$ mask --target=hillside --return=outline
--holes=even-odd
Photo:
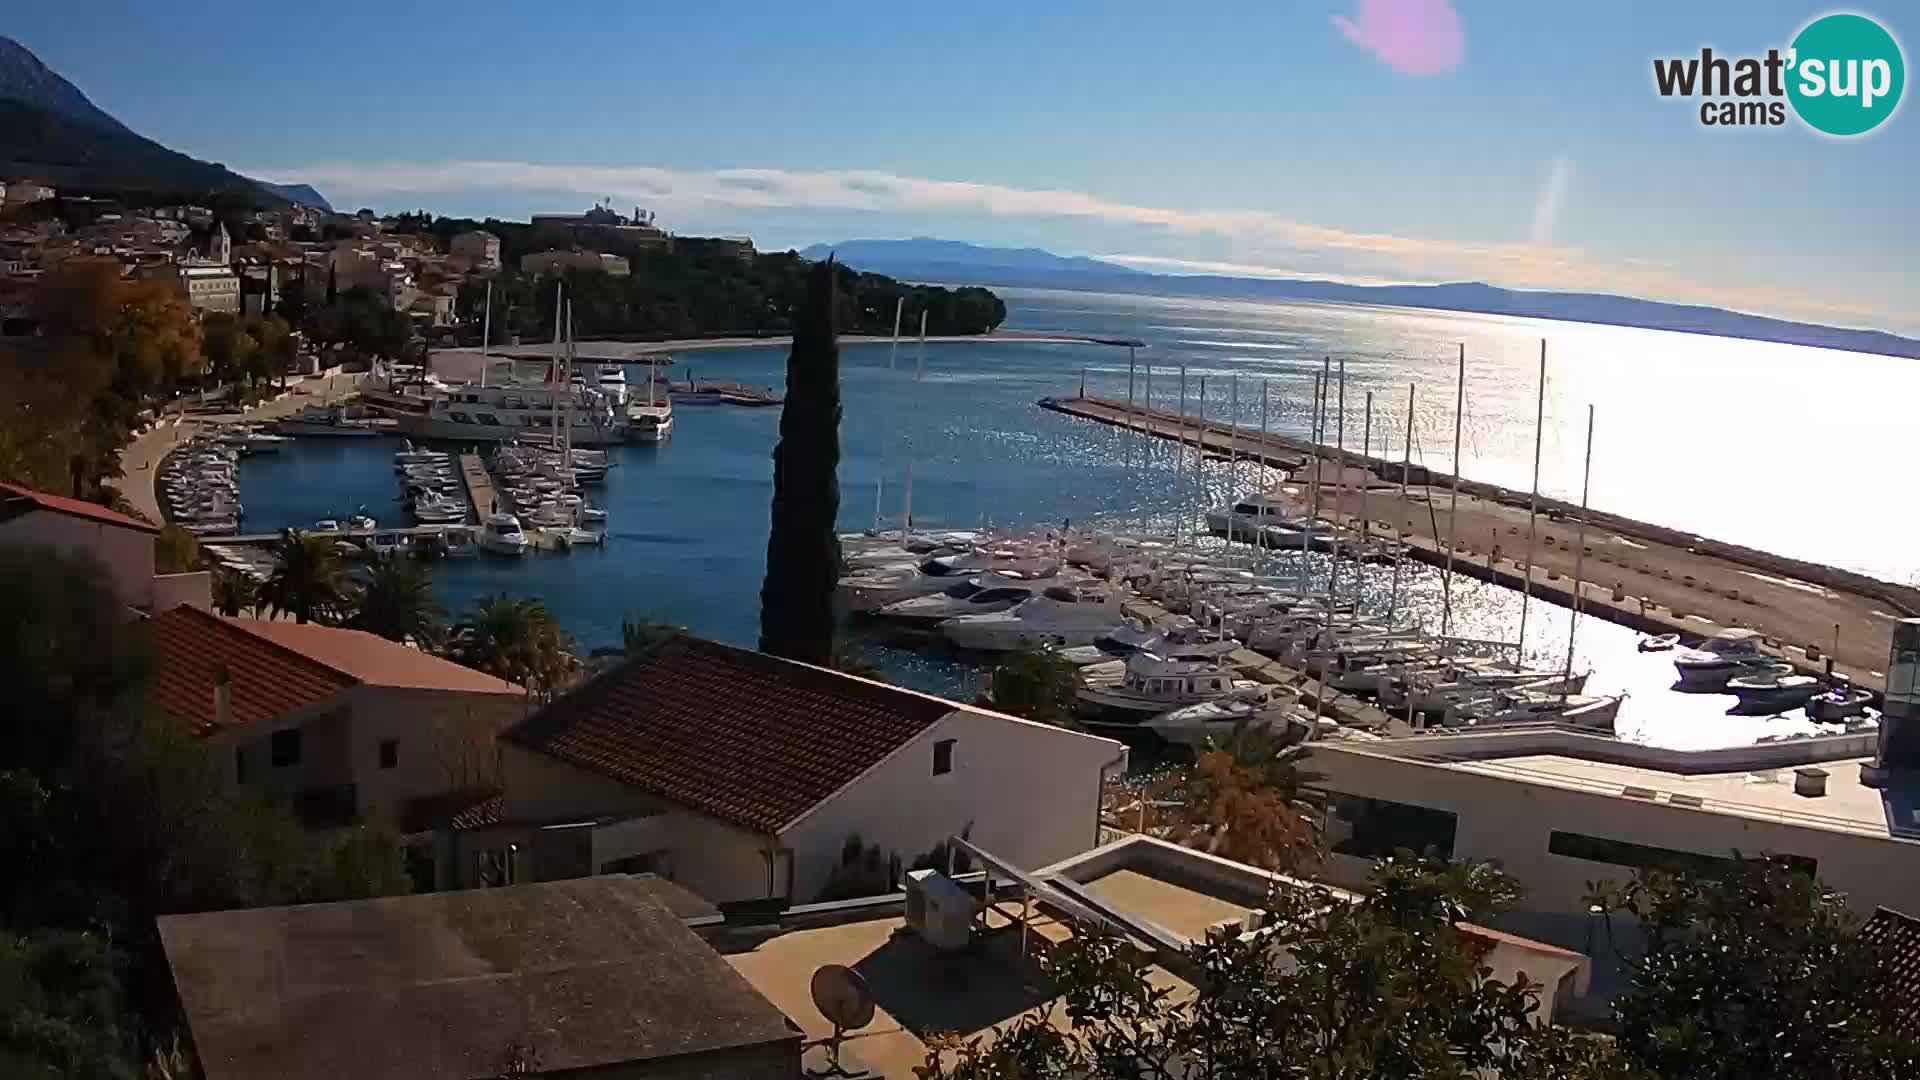
[[[279,205],[292,200],[218,164],[200,161],[139,135],[98,107],[69,81],[44,65],[32,52],[13,39],[0,34],[0,175],[36,179],[61,187],[103,192],[122,191],[166,192],[187,195],[223,195],[265,205]]]
[[[922,243],[853,241],[809,247],[808,253],[834,250],[849,265],[906,279],[949,283],[1201,297],[1272,302],[1305,301],[1411,307],[1628,326],[1796,344],[1920,359],[1920,341],[1881,331],[1814,324],[1716,308],[1606,294],[1513,290],[1480,282],[1367,286],[1320,280],[1145,273],[1088,259],[1065,259],[1042,251],[1018,264],[1007,261],[1004,249],[977,247],[952,241],[936,241],[941,258],[918,261],[905,257],[906,249],[887,245]],[[882,244],[870,258],[860,253],[868,244]],[[957,258],[954,248],[971,248],[975,255]]]

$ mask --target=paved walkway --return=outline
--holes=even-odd
[[[155,484],[159,462],[206,425],[244,420],[257,421],[276,419],[291,415],[308,405],[342,399],[354,390],[356,374],[342,374],[289,381],[288,395],[242,411],[170,417],[153,429],[137,437],[120,453],[121,478],[107,483],[119,489],[136,511],[158,523],[165,520],[158,503]]]

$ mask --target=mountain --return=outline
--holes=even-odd
[[[1657,329],[1805,345],[1920,359],[1920,341],[1880,331],[1799,322],[1711,307],[1673,303],[1607,294],[1513,290],[1479,282],[1414,285],[1361,286],[1322,280],[1146,273],[1086,258],[1066,259],[1038,249],[1010,250],[978,247],[958,242],[918,239],[909,241],[854,241],[837,245],[814,245],[801,254],[818,259],[831,249],[847,265],[905,279],[946,283],[1204,297],[1268,302],[1307,301],[1396,306],[1518,316]],[[920,250],[939,256],[918,262],[908,255]]]
[[[924,277],[956,273],[974,276],[999,274],[1102,273],[1130,275],[1136,272],[1119,265],[1082,257],[1065,257],[1037,248],[1003,248],[978,246],[963,242],[924,237],[901,240],[853,239],[836,245],[815,244],[800,254],[816,261],[833,252],[840,262],[870,272],[898,276],[901,271]]]
[[[91,191],[142,191],[195,196],[223,195],[262,205],[280,205],[293,200],[218,164],[199,161],[135,133],[96,105],[69,81],[44,65],[30,50],[11,38],[0,34],[0,175],[41,180],[54,185]]]
[[[275,184],[264,181],[255,181],[263,188],[297,205],[332,213],[333,209],[326,199],[314,188],[305,184]]]

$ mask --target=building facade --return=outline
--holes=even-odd
[[[449,253],[470,259],[477,270],[496,270],[501,267],[501,245],[499,237],[482,230],[473,230],[455,235],[450,242]]]

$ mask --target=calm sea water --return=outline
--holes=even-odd
[[[1413,459],[1443,469],[1451,465],[1455,355],[1463,341],[1469,357],[1463,474],[1525,489],[1531,478],[1540,341],[1548,341],[1542,491],[1578,499],[1587,404],[1597,407],[1591,501],[1597,507],[1906,582],[1920,572],[1920,555],[1902,541],[1920,514],[1907,500],[1872,499],[1872,487],[1897,475],[1883,460],[1920,378],[1912,361],[1793,346],[1505,317],[1315,304],[1283,305],[1008,289],[1009,328],[1137,337],[1150,343],[1136,356],[1135,393],[1165,407],[1177,404],[1183,365],[1189,411],[1198,411],[1203,376],[1208,416],[1235,414],[1251,430],[1265,417],[1274,430],[1307,433],[1313,382],[1325,355],[1346,363],[1345,442],[1358,449],[1366,432],[1366,394],[1374,392],[1371,445],[1376,454],[1400,456],[1410,383],[1415,384]],[[1036,400],[1073,392],[1084,372],[1089,394],[1126,397],[1127,351],[1090,345],[931,343],[918,378],[915,346],[905,342],[892,362],[885,343],[843,347],[842,526],[873,525],[876,481],[883,481],[882,517],[897,524],[909,461],[916,526],[1104,521],[1160,528],[1259,482],[1249,469],[1211,462],[1198,479],[1177,447],[1044,412]],[[439,565],[437,587],[454,613],[492,592],[541,596],[585,647],[617,644],[622,616],[640,615],[748,646],[755,641],[778,410],[682,407],[670,443],[619,449],[606,487],[592,497],[610,510],[610,544],[601,551]],[[305,524],[365,508],[382,522],[404,522],[387,441],[302,440],[280,455],[247,459],[241,475],[250,531]],[[1801,727],[1797,721],[1724,717],[1730,698],[1672,695],[1670,661],[1634,652],[1636,634],[1585,618],[1576,665],[1597,670],[1589,689],[1631,692],[1621,732],[1674,746],[1716,746]],[[1522,602],[1517,592],[1460,580],[1453,590],[1458,632],[1513,640]],[[784,381],[784,349],[746,348],[683,353],[699,377],[778,386]],[[874,655],[891,678],[939,692],[966,694],[973,673],[950,659],[877,647]],[[1564,659],[1569,613],[1536,601],[1528,612],[1527,653],[1545,664]],[[1411,604],[1437,626],[1441,591],[1439,572],[1409,566]],[[1354,586],[1384,605],[1392,571],[1368,568]],[[1296,574],[1298,556],[1281,556],[1274,569]],[[1308,574],[1324,582],[1325,561],[1315,556]]]

